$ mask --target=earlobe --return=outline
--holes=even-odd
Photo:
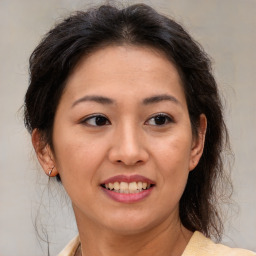
[[[205,115],[203,114],[200,115],[199,124],[197,130],[197,137],[196,135],[193,141],[191,151],[191,155],[189,169],[190,171],[194,169],[197,165],[203,153],[204,148],[205,138],[207,127],[207,119]]]
[[[38,129],[34,129],[31,137],[33,146],[37,156],[39,162],[45,173],[49,176],[55,176],[59,173],[58,172],[55,166],[56,166],[53,154],[49,144],[46,143],[43,138],[42,135]]]

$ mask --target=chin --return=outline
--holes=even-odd
[[[155,220],[150,216],[146,217],[146,216],[137,217],[127,215],[126,213],[125,218],[114,218],[111,222],[111,224],[106,226],[107,229],[110,229],[115,233],[126,236],[140,234],[147,232],[160,224],[162,222],[159,220]]]

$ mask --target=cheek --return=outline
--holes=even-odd
[[[162,186],[169,192],[167,193],[172,193],[172,197],[176,193],[179,197],[183,192],[184,188],[186,184],[189,172],[189,168],[191,152],[191,136],[171,136],[162,143],[155,144],[155,153],[156,167],[159,171],[157,172],[159,177],[166,186]]]
[[[189,169],[189,165],[191,154],[191,146],[192,136],[190,136],[185,133],[184,135],[176,136],[172,136],[166,137],[164,141],[155,141],[154,143],[154,147],[155,155],[159,162],[159,163],[168,168],[179,171],[183,167],[185,172]],[[177,167],[177,169],[175,168],[173,167]]]
[[[58,140],[60,143],[56,147],[57,167],[61,178],[62,184],[74,205],[79,205],[84,201],[84,207],[88,207],[87,200],[92,206],[91,198],[94,198],[95,193],[98,187],[99,175],[98,169],[101,163],[100,161],[101,153],[96,147],[91,144],[86,143],[86,141],[77,140],[74,136],[72,140],[64,140],[63,138]]]
[[[93,177],[96,175],[95,171],[100,164],[100,160],[102,157],[102,147],[98,147],[95,142],[89,140],[84,136],[80,134],[72,132],[72,129],[68,130],[62,129],[56,129],[54,140],[54,144],[56,159],[56,167],[60,174],[64,186],[67,183],[72,184],[72,182],[75,184],[80,181],[92,182]]]

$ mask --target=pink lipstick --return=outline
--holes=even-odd
[[[134,203],[140,201],[149,196],[152,192],[155,185],[155,182],[143,176],[139,175],[126,176],[124,175],[119,175],[112,177],[102,182],[100,185],[102,189],[106,194],[108,196],[114,200],[119,202],[128,203]]]

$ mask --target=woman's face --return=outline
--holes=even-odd
[[[123,46],[109,46],[95,52],[81,61],[70,76],[56,112],[53,133],[54,153],[50,157],[61,177],[62,183],[71,199],[78,223],[105,228],[116,232],[128,234],[147,230],[165,223],[179,223],[179,202],[185,187],[189,173],[198,163],[203,147],[203,137],[193,138],[186,101],[180,78],[176,68],[162,53],[147,47]],[[205,121],[201,116],[201,127],[206,127]],[[51,167],[43,166],[46,171]]]

